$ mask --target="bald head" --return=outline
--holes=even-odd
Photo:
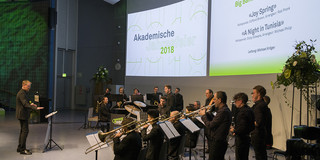
[[[168,120],[172,123],[174,123],[178,121],[180,114],[179,116],[179,111],[173,111],[170,113],[170,117],[172,117]]]

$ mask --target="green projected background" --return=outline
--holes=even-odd
[[[48,13],[49,1],[42,1],[40,2],[0,2],[0,81],[0,103],[8,105],[11,107],[15,107],[15,96],[21,87],[22,80],[27,79],[32,82],[32,88],[30,92],[32,95],[35,91],[39,91],[40,95],[47,97],[47,83],[48,61]]]

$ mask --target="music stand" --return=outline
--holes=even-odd
[[[193,121],[188,118],[189,119],[180,119],[179,121],[187,128],[189,132],[193,133],[199,131],[200,131],[200,129]],[[189,139],[189,160],[191,160],[191,139]]]
[[[62,150],[63,150],[52,138],[52,119],[53,115],[54,115],[59,111],[55,111],[45,116],[45,118],[48,118],[46,119],[50,118],[49,120],[49,124],[48,124],[50,132],[50,139],[49,139],[47,144],[43,151],[43,153],[49,150],[50,150],[56,146]],[[55,145],[55,146],[52,146],[52,141]]]
[[[99,140],[98,132],[93,132],[95,133],[90,133],[86,135],[87,140],[88,140],[91,147],[95,147],[96,145],[96,148],[94,148],[95,154],[95,159],[98,160],[98,150],[108,147],[109,145],[106,143],[101,142],[100,138]]]
[[[203,141],[203,159],[205,160],[205,132],[204,130]],[[196,119],[204,125],[205,125],[205,124],[201,118],[200,116],[196,117]],[[208,148],[209,148],[209,147],[208,146]]]
[[[159,122],[157,123],[160,127],[164,134],[167,140],[167,154],[168,152],[168,148],[169,150],[170,141],[169,143],[170,139],[171,139],[181,136],[177,130],[176,130],[171,122],[167,121],[163,122]]]

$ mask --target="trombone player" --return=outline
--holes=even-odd
[[[114,153],[115,155],[114,160],[137,160],[142,146],[141,138],[139,134],[134,130],[136,126],[134,125],[136,124],[131,122],[135,121],[131,118],[127,118],[122,121],[121,125],[125,127],[123,127],[123,132],[120,132],[115,135],[113,140],[114,144]],[[125,133],[126,133],[126,136],[121,140],[120,141],[120,137]],[[124,126],[127,124],[128,124],[130,123],[133,125]]]
[[[159,160],[160,151],[163,143],[164,137],[161,130],[157,124],[157,123],[159,112],[158,110],[152,109],[154,110],[150,110],[147,112],[148,118],[148,122],[150,122],[150,124],[148,124],[144,125],[142,130],[141,133],[143,141],[148,141],[148,144],[146,156],[146,160]]]

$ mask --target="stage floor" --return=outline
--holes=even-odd
[[[85,116],[87,115],[87,111],[59,110],[58,114],[55,115],[53,119],[53,135],[52,139],[64,150],[61,150],[57,147],[43,153],[46,144],[45,141],[48,124],[47,123],[37,124],[29,124],[29,133],[27,141],[27,149],[31,150],[33,154],[31,155],[22,155],[16,152],[19,134],[20,131],[19,122],[15,117],[15,112],[6,112],[5,117],[1,116],[0,119],[0,151],[1,159],[6,160],[69,160],[73,160],[77,159],[82,160],[95,160],[95,153],[93,152],[85,155],[85,150],[90,146],[86,138],[86,134],[98,131],[98,129],[78,129],[83,125]],[[98,152],[98,159],[105,160],[113,159],[107,149],[103,149]],[[198,144],[196,150],[198,150],[200,154],[196,155],[199,160],[203,159],[202,156],[203,138],[199,136]],[[235,159],[234,154],[234,148],[228,148],[225,159]],[[253,159],[254,152],[251,147],[249,159]],[[274,150],[268,150],[268,155],[272,156]],[[189,159],[188,155],[186,152],[184,159]],[[285,159],[284,157],[278,156],[279,160]],[[232,138],[230,142],[231,147],[233,143],[233,139]],[[208,159],[208,154],[206,154],[206,159]],[[192,159],[196,159],[193,156]]]

